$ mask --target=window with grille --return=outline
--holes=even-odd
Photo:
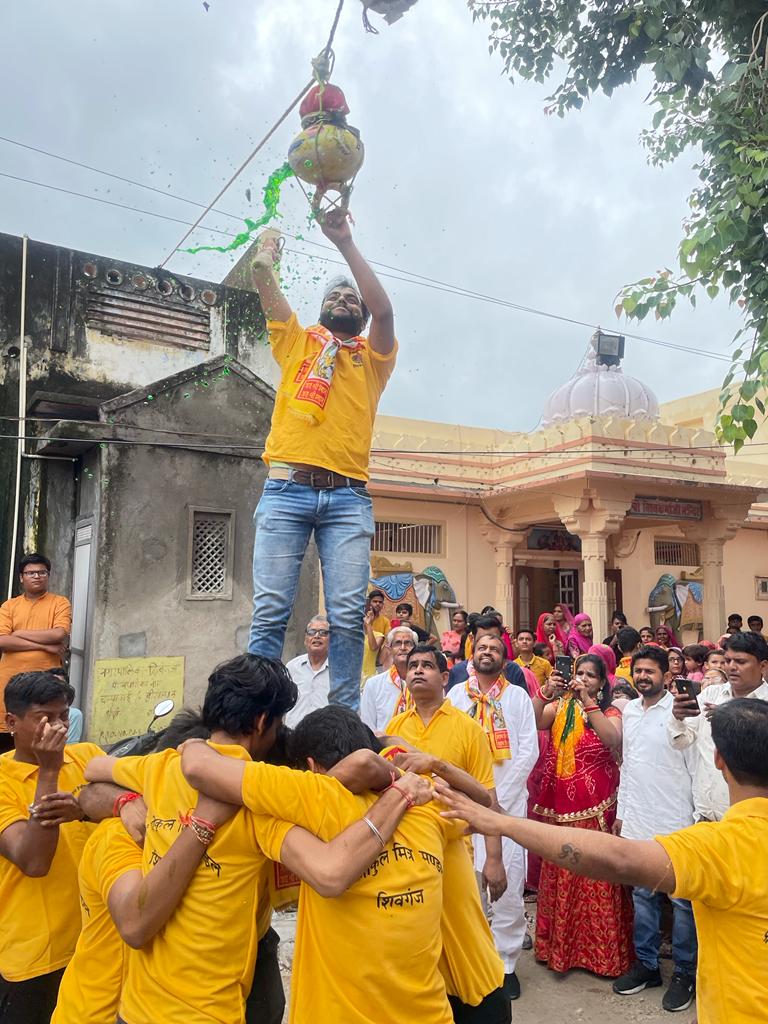
[[[696,567],[700,565],[699,545],[695,543],[672,539],[656,538],[654,542],[655,558],[655,565],[672,566],[692,566]]]
[[[232,574],[234,510],[199,508],[190,508],[189,533],[189,557],[187,587],[187,598],[201,600],[232,599]]]
[[[376,520],[372,549],[378,552],[387,553],[428,555],[443,555],[443,524],[422,522],[416,523]]]

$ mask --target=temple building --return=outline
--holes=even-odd
[[[670,623],[687,642],[720,636],[731,611],[759,615],[768,596],[768,468],[756,445],[735,456],[719,445],[711,431],[717,411],[717,390],[662,405],[645,384],[621,372],[623,340],[597,332],[580,369],[547,399],[539,428],[531,434],[378,416],[371,472],[376,523],[371,578],[380,585],[409,576],[439,580],[443,600],[432,598],[425,615],[439,629],[449,629],[450,608],[457,603],[471,611],[493,603],[510,627],[535,626],[537,615],[560,601],[591,615],[597,640],[608,634],[612,610],[623,610],[633,625]],[[394,605],[398,590],[384,586]]]

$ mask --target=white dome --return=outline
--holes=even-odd
[[[546,402],[542,418],[542,426],[546,427],[580,417],[601,416],[614,416],[637,420],[657,420],[659,416],[658,401],[653,393],[646,385],[634,378],[624,374],[619,366],[607,366],[597,363],[594,349],[591,345],[584,364],[572,378],[553,392]]]

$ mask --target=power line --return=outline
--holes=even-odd
[[[444,282],[371,259],[373,265],[394,270],[399,273],[381,272],[381,276],[411,284],[520,311],[595,330],[599,325],[524,305]],[[1,177],[124,210],[137,214],[189,226],[192,222],[69,189],[0,171]],[[624,336],[660,347],[711,358],[731,363],[730,357],[706,350],[665,341],[623,331]],[[289,253],[311,259],[318,259],[334,265],[346,266],[345,262],[288,248]],[[153,187],[126,179],[121,179],[178,200],[190,203],[194,201],[171,195]],[[337,251],[330,247],[284,232],[286,235],[330,251]],[[206,228],[212,232],[234,238],[236,233],[216,228]],[[88,168],[112,176],[110,172],[102,172],[95,168]],[[218,211],[229,217],[236,216]]]

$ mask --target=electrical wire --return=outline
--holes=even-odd
[[[381,276],[402,282],[519,311],[595,330],[599,325],[506,300],[395,267],[372,259],[372,265],[398,271],[398,273],[380,272]],[[140,215],[191,226],[192,222],[95,196],[4,172],[0,172],[1,177],[124,210]],[[678,344],[623,331],[625,337],[660,347],[731,363],[731,357],[707,350]],[[346,266],[345,262],[291,248],[283,251],[310,259],[318,259],[333,265]],[[206,228],[212,232],[234,238],[236,233],[216,228]],[[332,252],[336,250],[307,239],[300,240]],[[194,202],[184,198],[184,202]],[[285,232],[290,237],[298,238]]]

